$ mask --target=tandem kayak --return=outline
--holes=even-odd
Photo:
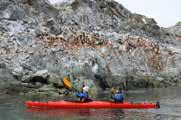
[[[133,103],[129,102],[119,103],[110,102],[102,101],[95,101],[87,102],[81,103],[83,102],[64,101],[63,100],[61,101],[52,101],[44,102],[32,101],[28,101],[24,104],[29,108],[39,108],[56,109],[66,109],[64,108],[73,109],[78,109],[85,108],[83,109],[88,108],[88,109],[90,108],[94,108],[98,109],[98,108],[102,109],[106,108],[107,109],[113,109],[117,108],[128,109],[147,109],[152,108],[152,109],[156,108],[160,108],[159,102],[155,103],[144,103],[146,102],[140,103]]]

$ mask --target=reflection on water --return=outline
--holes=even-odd
[[[81,120],[94,120],[147,120],[180,120],[181,118],[181,94],[180,92],[181,88],[163,88],[161,89],[156,89],[140,90],[128,92],[126,92],[126,100],[129,101],[140,102],[144,101],[155,102],[158,100],[160,101],[161,107],[160,109],[137,110],[115,109],[57,109],[53,110],[53,109],[49,110],[45,109],[29,109],[25,108],[24,103],[26,99],[22,97],[4,95],[0,95],[0,120]],[[107,99],[109,95],[105,92],[104,94],[101,94],[99,99]]]
[[[64,119],[67,118],[71,119],[76,118],[76,119],[79,118],[86,118],[100,120],[111,118],[110,119],[121,117],[123,118],[124,112],[124,111],[120,109],[115,110],[105,109],[63,109],[51,110],[33,109],[29,109],[26,111],[30,114],[32,114],[36,116],[38,115],[39,117],[43,116],[44,117],[46,116],[48,118],[52,117],[55,118],[59,118],[63,117]]]

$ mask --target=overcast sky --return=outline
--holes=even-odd
[[[142,14],[148,16],[146,17],[151,17],[155,19],[160,26],[167,27],[175,25],[178,21],[181,21],[181,0],[115,0],[118,2],[122,4],[124,4],[122,5],[131,11],[131,12],[136,13]],[[63,0],[48,0],[54,2],[61,1],[65,1]]]

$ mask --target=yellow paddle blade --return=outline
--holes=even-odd
[[[64,77],[63,80],[64,85],[69,89],[72,89],[73,88],[70,80],[68,77]]]

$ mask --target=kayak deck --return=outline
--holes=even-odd
[[[119,103],[109,102],[103,101],[99,101],[83,102],[85,103],[79,102],[62,101],[64,100],[60,101],[52,101],[44,102],[32,101],[28,101],[24,104],[29,108],[41,108],[54,109],[58,109],[63,108],[63,109],[67,108],[70,109],[74,108],[74,109],[91,108],[97,108],[95,109],[100,108],[100,109],[104,108],[113,109],[117,108],[128,109],[142,109],[155,108],[159,108],[160,106],[159,107],[159,102],[155,103],[133,103],[129,102]]]

